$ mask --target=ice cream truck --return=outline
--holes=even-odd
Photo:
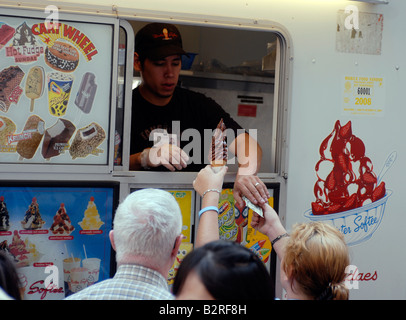
[[[165,189],[176,197],[182,211],[184,240],[177,260],[168,276],[168,284],[172,282],[180,261],[192,249],[202,199],[191,187],[197,172],[140,170],[129,169],[131,115],[143,111],[132,105],[132,91],[142,80],[133,67],[135,33],[149,22],[168,22],[176,25],[182,34],[183,48],[190,54],[182,62],[179,86],[203,93],[216,101],[257,140],[263,150],[261,167],[257,175],[267,186],[271,195],[269,202],[275,208],[288,232],[295,223],[317,221],[329,223],[341,231],[349,247],[351,262],[347,269],[346,283],[350,291],[350,299],[406,299],[406,263],[401,249],[406,240],[403,228],[406,223],[402,201],[402,159],[406,152],[402,137],[402,89],[406,44],[404,40],[406,3],[400,0],[328,1],[319,0],[225,1],[59,1],[0,1],[0,248],[8,253],[17,264],[24,299],[60,299],[115,274],[115,262],[108,235],[117,205],[132,191],[148,187]],[[275,278],[276,296],[283,299],[284,291],[279,282],[279,262],[266,237],[250,228],[252,209],[236,207],[232,191],[238,165],[229,162],[219,206],[219,232],[221,238],[239,242],[257,253]]]

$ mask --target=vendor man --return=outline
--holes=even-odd
[[[160,23],[150,23],[139,30],[135,38],[134,69],[140,72],[142,82],[133,92],[133,106],[131,131],[130,170],[169,170],[198,171],[205,166],[208,162],[204,148],[204,135],[208,131],[213,132],[222,117],[228,131],[230,129],[235,133],[233,141],[228,141],[228,150],[236,156],[239,166],[234,185],[234,198],[242,206],[241,196],[245,195],[248,199],[257,204],[264,203],[270,197],[267,188],[256,175],[260,167],[262,156],[262,150],[256,141],[248,134],[213,100],[201,94],[177,86],[181,67],[181,56],[186,54],[182,46],[181,36],[177,28],[172,24]],[[189,141],[183,137],[186,133],[195,140]],[[196,137],[196,131],[201,137]]]

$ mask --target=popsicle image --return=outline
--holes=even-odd
[[[85,113],[88,114],[91,110],[95,95],[97,89],[97,85],[95,82],[95,75],[90,72],[86,72],[83,76],[81,82],[80,87],[77,93],[75,101],[76,106],[80,109]]]
[[[226,139],[226,127],[222,118],[216,128],[212,137],[212,141],[210,150],[209,155],[209,159],[212,169],[216,172],[220,171],[221,167],[225,166],[227,162],[228,156],[227,151],[228,151]]]
[[[42,119],[36,115],[31,115],[27,120],[24,127],[22,134],[23,139],[19,140],[17,144],[16,150],[21,158],[31,159],[34,155],[41,141],[44,134],[45,129],[44,127],[45,123],[43,119]]]
[[[27,76],[25,87],[25,94],[27,98],[31,99],[30,110],[30,112],[33,112],[34,108],[34,103],[35,99],[38,99],[43,94],[44,88],[44,81],[45,77],[44,74],[44,70],[41,66],[36,66],[31,68]]]

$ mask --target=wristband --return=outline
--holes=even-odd
[[[284,233],[284,234],[278,236],[273,240],[271,242],[272,247],[273,247],[275,243],[284,237],[288,237],[289,235],[288,233]]]
[[[212,210],[217,212],[218,215],[219,212],[218,207],[214,206],[209,206],[207,207],[206,207],[200,210],[199,213],[199,217],[200,219],[201,215],[207,211],[208,211]]]
[[[220,194],[221,194],[221,191],[217,189],[210,189],[206,190],[202,195],[202,199],[208,192],[216,192]]]

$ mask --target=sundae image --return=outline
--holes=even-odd
[[[98,230],[101,228],[100,227],[105,223],[100,220],[100,216],[98,212],[97,208],[94,202],[94,197],[90,197],[87,208],[84,213],[84,217],[81,222],[78,223],[83,230]]]
[[[44,223],[45,225],[45,221],[43,220],[39,211],[39,206],[37,202],[37,199],[34,197],[28,209],[25,214],[24,218],[21,222],[22,227],[25,229],[37,229],[41,228]]]
[[[29,241],[27,237],[26,240],[24,242],[26,250],[28,250],[29,254],[28,253],[29,263],[32,264],[34,262],[38,261],[42,255],[37,249],[35,244]]]
[[[386,189],[385,182],[381,181],[383,175],[393,163],[396,157],[396,152],[392,153],[388,158],[379,176],[374,173],[371,159],[366,156],[366,148],[364,142],[352,133],[351,121],[341,127],[340,121],[336,121],[334,129],[322,142],[319,149],[320,158],[315,167],[317,178],[314,188],[315,201],[311,203],[311,209],[305,212],[304,216],[313,221],[321,221],[329,223],[342,232],[348,245],[354,245],[368,240],[377,229],[382,220],[387,201],[392,192]]]
[[[36,41],[35,37],[32,32],[30,27],[29,27],[25,21],[21,25],[16,28],[13,40],[13,46],[23,46],[36,45]]]
[[[29,257],[28,259],[29,252],[26,248],[25,242],[22,240],[17,231],[18,230],[14,230],[12,241],[8,248],[9,253],[14,257],[16,262],[17,262],[16,266],[19,267],[25,266],[29,265]]]
[[[321,159],[317,162],[315,169],[318,178],[314,187],[314,192],[316,199],[312,204],[312,210],[314,215],[320,215],[340,212],[360,207],[380,199],[385,196],[386,191],[384,181],[377,185],[377,178],[373,170],[373,166],[371,160],[365,154],[365,145],[361,139],[352,134],[351,121],[342,127],[338,120],[333,131],[322,143],[319,150]],[[327,167],[332,167],[330,172],[324,179],[319,172],[322,166]]]
[[[226,165],[228,156],[227,153],[228,149],[226,139],[226,127],[222,118],[216,128],[212,137],[212,141],[210,150],[209,155],[209,160],[212,168],[220,168]]]
[[[35,245],[26,239],[25,241],[22,240],[17,230],[14,230],[12,242],[7,248],[1,248],[11,254],[14,259],[16,263],[16,267],[22,267],[27,266],[39,260],[42,254],[37,250]],[[4,245],[7,246],[7,241]]]
[[[57,234],[62,235],[62,234],[67,235],[72,234],[70,233],[74,231],[74,228],[69,217],[66,212],[66,207],[65,209],[64,203],[61,203],[60,207],[55,215],[53,219],[53,223],[50,228],[50,229],[53,234]]]

